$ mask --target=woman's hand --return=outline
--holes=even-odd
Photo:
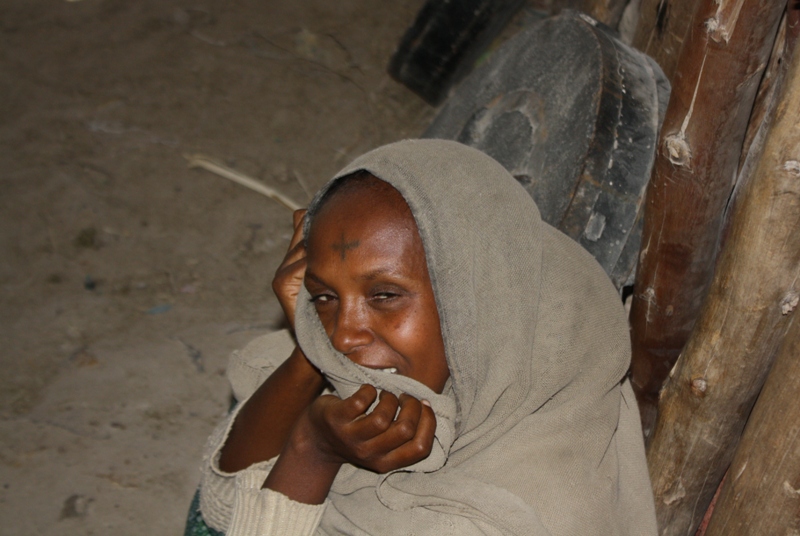
[[[316,445],[322,455],[332,461],[349,463],[381,473],[409,466],[427,457],[431,452],[436,425],[435,416],[430,406],[407,394],[402,394],[399,398],[387,391],[381,392],[378,404],[370,414],[364,414],[377,397],[377,390],[372,385],[362,385],[360,389],[350,397],[343,400],[331,395],[318,397],[306,413]]]
[[[286,256],[277,270],[272,284],[273,290],[279,301],[293,331],[294,325],[297,297],[302,286],[306,267],[306,253],[303,241],[303,220],[306,213],[305,209],[295,210],[293,217],[294,232]]]
[[[296,501],[309,504],[322,504],[342,464],[346,462],[381,473],[409,466],[430,456],[436,425],[435,416],[430,406],[407,394],[398,397],[386,391],[381,393],[379,402],[370,414],[365,413],[377,396],[377,390],[372,385],[364,385],[354,394],[345,400],[331,395],[319,396],[299,419],[263,487],[277,491]]]

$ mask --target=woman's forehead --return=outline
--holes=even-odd
[[[333,270],[344,270],[350,273],[369,271],[378,268],[394,267],[397,272],[413,278],[429,281],[429,277],[424,247],[413,216],[408,206],[398,191],[381,181],[386,186],[341,189],[328,198],[312,219],[306,245],[310,270],[318,275]]]
[[[352,250],[365,247],[369,241],[398,242],[391,249],[417,250],[424,255],[424,249],[413,217],[399,194],[390,198],[380,195],[373,191],[345,192],[331,199],[313,218],[309,232],[307,244],[309,248],[346,248]],[[342,254],[346,256],[346,250],[342,249]]]
[[[410,227],[416,231],[416,223],[408,205],[399,191],[389,184],[370,175],[358,180],[340,179],[344,183],[322,199],[319,205],[315,208],[308,234],[316,227],[315,222],[319,219],[324,220],[328,225],[332,222],[356,220],[363,224],[373,221],[379,221],[384,224],[388,222],[399,226]]]

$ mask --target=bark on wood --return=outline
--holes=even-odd
[[[740,172],[751,152],[751,148],[753,148],[753,157],[757,160],[760,155],[760,146],[752,147],[758,132],[766,130],[765,120],[771,116],[776,100],[776,89],[779,85],[781,75],[785,73],[785,56],[787,52],[786,31],[786,16],[785,12],[780,22],[778,32],[768,64],[760,83],[747,129],[740,159]]]
[[[751,407],[762,386],[770,364],[794,316],[800,300],[800,195],[800,55],[795,55],[761,159],[746,187],[733,219],[730,238],[723,252],[700,319],[662,394],[659,417],[648,453],[648,464],[653,484],[661,535],[691,534],[697,527],[732,457]],[[735,482],[740,476],[734,470],[728,478]],[[788,405],[780,410],[786,415]]]
[[[800,391],[800,322],[795,318],[749,419],[707,531],[707,536],[779,534],[800,534],[800,406],[797,402]]]
[[[702,0],[695,13],[689,38],[684,47],[661,134],[653,172],[646,196],[645,222],[631,315],[633,355],[632,378],[643,418],[643,427],[647,437],[655,417],[658,392],[688,338],[707,290],[713,268],[724,208],[732,189],[746,127],[758,85],[771,50],[784,4],[770,0]]]
[[[782,87],[782,83],[790,64],[794,46],[794,40],[787,32],[787,12],[784,12],[779,25],[779,29],[767,67],[761,81],[748,125],[744,142],[735,186],[723,218],[723,227],[719,249],[723,248],[729,231],[731,215],[734,211],[739,199],[739,194],[744,186],[743,181],[753,175],[753,168],[758,162],[762,153],[766,135],[769,131],[776,106],[779,98],[778,89]]]
[[[794,48],[798,39],[800,36],[800,4],[795,0],[790,0],[789,6],[787,10],[787,43],[789,48]]]
[[[653,57],[660,66],[669,80],[673,81],[679,57],[684,42],[687,38],[694,12],[698,4],[697,0],[642,0],[640,8],[640,17],[633,43],[635,47]]]

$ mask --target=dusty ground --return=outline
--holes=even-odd
[[[183,153],[208,153],[302,201],[349,159],[376,145],[421,133],[434,111],[385,75],[388,58],[423,1],[347,0],[331,1],[175,0],[2,0],[0,10],[0,367],[0,534],[180,534],[195,484],[203,440],[228,406],[229,393],[223,372],[229,351],[280,323],[280,311],[268,285],[290,237],[290,212],[271,201],[204,171],[187,169]]]

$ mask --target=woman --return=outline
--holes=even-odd
[[[629,339],[623,311],[614,288],[592,257],[567,237],[541,221],[533,200],[497,162],[479,151],[445,140],[416,140],[384,146],[357,159],[318,193],[301,225],[296,217],[296,234],[274,285],[289,320],[294,319],[298,347],[286,332],[259,339],[234,360],[229,372],[238,400],[246,399],[210,439],[201,498],[202,513],[210,524],[234,534],[606,534],[655,534],[654,510],[634,398],[625,377],[629,362]],[[322,393],[327,380],[334,394]]]

